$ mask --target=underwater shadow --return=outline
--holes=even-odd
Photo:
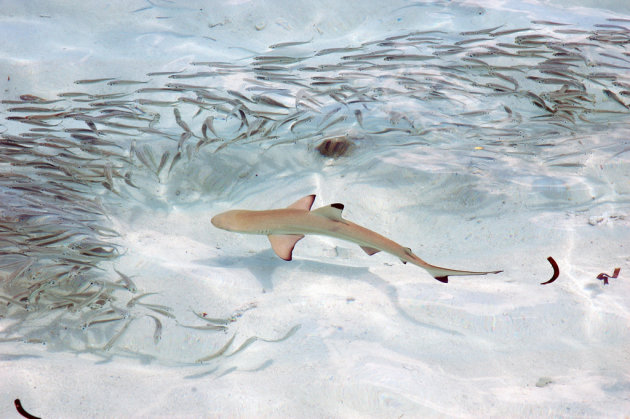
[[[397,288],[384,279],[370,271],[368,267],[354,267],[337,264],[327,263],[308,260],[302,260],[300,263],[300,269],[310,271],[314,273],[320,273],[323,271],[329,271],[333,265],[336,271],[334,275],[346,278],[350,280],[358,280],[366,283],[378,290],[385,295],[403,318],[415,325],[426,328],[450,334],[451,335],[464,336],[458,331],[418,320],[406,311],[400,303]]]
[[[430,323],[423,322],[409,314],[400,303],[397,289],[381,277],[371,272],[368,267],[355,267],[338,264],[321,262],[305,259],[298,259],[292,261],[296,269],[315,274],[334,271],[333,275],[345,278],[349,280],[358,280],[366,283],[378,290],[386,296],[402,317],[411,323],[418,326],[458,336],[464,336],[460,332]],[[274,272],[277,268],[284,267],[287,262],[279,261],[271,249],[267,249],[258,253],[246,256],[222,256],[194,261],[210,266],[223,267],[236,266],[248,269],[261,284],[265,291],[273,291],[273,284]]]
[[[257,280],[259,281],[265,292],[273,290],[273,285],[272,278],[274,270],[280,267],[274,252],[270,249],[252,254],[235,256],[226,255],[210,258],[193,260],[193,262],[208,266],[225,268],[231,266],[248,269]]]

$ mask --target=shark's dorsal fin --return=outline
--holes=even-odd
[[[373,248],[366,246],[360,246],[363,251],[370,256],[379,252],[380,252],[380,250],[375,248]]]
[[[292,252],[296,243],[305,236],[303,235],[285,235],[276,234],[272,235],[268,235],[269,240],[271,244],[272,248],[277,255],[281,258],[288,261],[292,260]]]
[[[315,194],[311,194],[304,197],[295,202],[287,207],[287,208],[292,209],[300,209],[308,211],[310,210],[316,196]]]
[[[330,205],[318,208],[318,209],[311,211],[311,213],[328,218],[332,220],[339,221],[343,220],[342,216],[342,212],[344,208],[344,205],[340,203],[335,203]]]

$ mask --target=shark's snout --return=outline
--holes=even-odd
[[[225,218],[224,214],[219,214],[213,217],[212,216],[211,223],[216,227],[222,229],[226,229],[225,224]]]
[[[235,215],[235,211],[226,211],[228,212],[221,213],[211,218],[211,222],[215,227],[229,231],[233,231],[236,223],[235,219],[234,221]]]

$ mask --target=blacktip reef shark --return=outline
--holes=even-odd
[[[214,216],[211,221],[215,227],[228,231],[248,234],[267,235],[274,251],[280,258],[288,261],[292,260],[292,253],[296,243],[307,234],[324,235],[349,241],[358,244],[369,256],[382,251],[398,257],[404,264],[408,262],[425,269],[437,280],[444,283],[448,283],[448,276],[482,275],[503,272],[497,271],[479,272],[449,269],[429,264],[418,257],[412,251],[373,231],[342,218],[343,204],[336,203],[310,211],[315,198],[314,194],[300,199],[286,208],[260,211],[242,210],[231,210]]]

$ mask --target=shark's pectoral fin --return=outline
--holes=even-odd
[[[311,213],[328,218],[332,220],[339,221],[343,221],[342,214],[343,208],[344,210],[344,205],[340,203],[335,203],[330,205],[318,208],[318,209],[311,211]]]
[[[378,249],[365,246],[360,246],[363,251],[370,256],[379,252],[381,251]]]
[[[292,260],[292,252],[296,243],[304,237],[304,235],[268,235],[269,240],[271,244],[272,248],[277,255],[281,258],[288,261]]]
[[[310,210],[316,196],[315,194],[311,194],[313,195],[308,195],[300,199],[289,206],[286,208],[295,209],[300,209],[308,211]]]

